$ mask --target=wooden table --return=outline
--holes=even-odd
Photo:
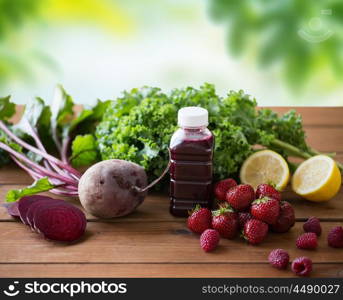
[[[328,230],[335,225],[343,225],[343,189],[338,196],[326,203],[317,204],[302,200],[289,191],[282,196],[295,206],[297,223],[287,234],[269,234],[265,242],[258,246],[247,245],[242,239],[230,240],[221,239],[219,248],[211,253],[204,253],[199,247],[199,237],[190,233],[185,226],[185,219],[175,218],[168,214],[169,199],[166,195],[149,195],[142,206],[134,213],[128,217],[105,221],[100,220],[88,215],[87,235],[80,243],[69,245],[46,241],[33,232],[26,226],[8,216],[4,208],[0,207],[0,277],[183,277],[293,277],[291,270],[279,271],[269,266],[267,256],[273,248],[283,248],[288,250],[292,259],[299,256],[309,256],[314,262],[313,276],[324,277],[343,277],[343,249],[334,249],[327,246],[326,238]],[[343,162],[343,107],[339,108],[297,108],[303,117],[309,143],[314,147],[322,151],[337,152],[337,158]],[[319,240],[319,248],[314,251],[296,250],[295,239],[302,231],[303,221],[310,216],[318,216],[322,221],[323,233]],[[12,164],[0,169],[0,197],[3,201],[6,192],[13,188],[19,188],[32,182],[29,176]],[[273,108],[281,113],[287,108]]]

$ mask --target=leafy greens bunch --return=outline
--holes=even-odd
[[[73,100],[61,86],[57,86],[52,102],[48,106],[40,97],[33,98],[26,106],[20,121],[14,125],[8,121],[15,113],[15,105],[10,102],[10,97],[0,98],[0,163],[7,163],[10,157],[36,181],[32,186],[22,190],[14,190],[9,192],[6,197],[6,201],[14,201],[23,196],[49,190],[59,195],[72,196],[77,196],[78,181],[82,174],[73,167],[92,164],[99,159],[93,134],[96,125],[101,118],[110,101],[98,101],[94,107],[83,109],[79,114],[75,116]],[[53,156],[56,152],[58,152],[58,157]]]
[[[231,91],[224,97],[218,96],[213,85],[205,84],[198,89],[190,87],[172,90],[169,94],[165,94],[158,88],[144,87],[140,89],[133,89],[129,92],[124,92],[123,96],[110,104],[96,130],[97,143],[102,159],[109,159],[116,158],[136,162],[145,168],[151,180],[161,174],[168,162],[168,147],[171,136],[177,127],[176,121],[177,111],[181,108],[187,106],[200,106],[206,108],[209,112],[209,129],[215,134],[214,165],[214,173],[216,179],[226,178],[229,174],[237,173],[244,160],[255,151],[255,145],[261,145],[269,149],[277,151],[287,159],[292,156],[306,159],[319,153],[306,144],[301,116],[292,111],[280,116],[269,109],[257,109],[256,100],[240,91]]]

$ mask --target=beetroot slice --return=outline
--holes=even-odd
[[[45,238],[58,241],[71,242],[78,240],[85,232],[87,222],[84,214],[81,210],[74,206],[70,204],[66,203],[61,203],[59,204],[43,206],[36,210],[33,219],[35,230],[41,233]]]
[[[6,203],[5,202],[3,206],[7,209],[8,214],[13,217],[18,218],[20,217],[18,209],[18,201],[14,202],[8,203]]]
[[[32,196],[25,196],[21,198],[18,202],[18,207],[19,215],[21,220],[24,224],[28,225],[26,218],[26,215],[30,205],[36,201],[43,199],[49,199],[51,200],[52,198],[45,196],[38,195],[34,195]]]
[[[33,218],[36,211],[38,209],[41,207],[65,202],[66,201],[57,199],[49,198],[43,198],[45,199],[40,199],[32,203],[29,207],[26,214],[26,220],[27,224],[31,227],[32,230],[34,230],[34,223]]]

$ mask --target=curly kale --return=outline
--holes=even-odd
[[[167,165],[168,159],[168,147],[171,137],[177,126],[177,111],[181,108],[187,106],[200,106],[206,108],[209,112],[209,128],[214,134],[215,138],[214,161],[214,175],[217,180],[237,173],[244,160],[254,151],[256,145],[260,145],[278,152],[286,158],[293,156],[307,158],[317,153],[306,145],[301,116],[292,111],[280,116],[269,109],[257,109],[257,102],[242,91],[231,91],[224,97],[218,96],[213,85],[205,84],[198,89],[190,87],[172,90],[169,94],[164,93],[158,88],[145,87],[124,92],[123,96],[112,103],[105,113],[96,130],[97,143],[102,159],[122,159],[136,162],[145,168],[151,180],[159,176]]]

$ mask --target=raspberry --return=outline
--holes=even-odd
[[[330,231],[327,238],[328,242],[328,245],[335,248],[343,248],[343,228],[340,226],[335,226],[337,227],[333,227]]]
[[[300,249],[313,249],[317,248],[318,243],[317,242],[317,236],[315,233],[309,232],[310,233],[305,233],[299,236],[296,241],[296,246]]]
[[[319,236],[321,235],[322,229],[320,224],[320,220],[318,218],[314,217],[311,217],[304,223],[303,228],[305,232],[312,232]]]
[[[201,247],[205,252],[209,252],[214,250],[217,246],[219,242],[220,238],[219,232],[213,229],[207,229],[201,234],[200,239],[200,243]]]
[[[296,275],[301,276],[305,276],[309,275],[312,270],[312,260],[307,257],[299,257],[295,259],[294,260],[291,266],[292,270]]]
[[[288,252],[282,249],[275,249],[271,251],[268,257],[269,263],[274,267],[278,269],[286,269],[288,265],[289,261],[289,256]]]

